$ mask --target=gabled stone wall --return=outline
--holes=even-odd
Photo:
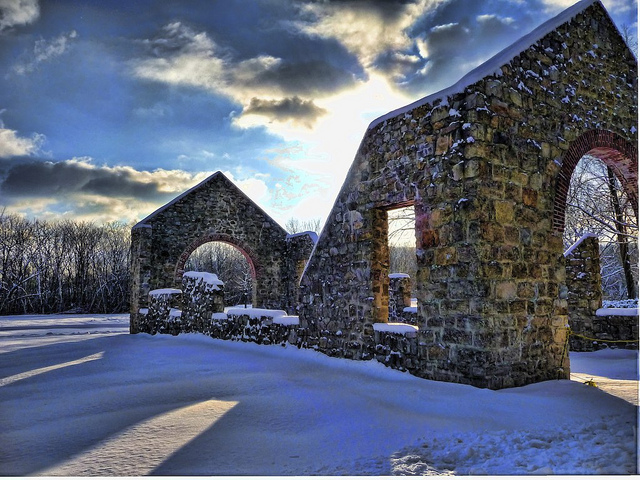
[[[388,319],[388,257],[386,251],[386,216],[389,209],[413,204],[416,212],[418,311],[417,359],[409,370],[422,377],[499,388],[569,376],[569,362],[564,348],[567,332],[567,301],[560,295],[565,278],[561,232],[552,221],[564,208],[562,186],[567,174],[562,168],[572,146],[579,145],[578,151],[592,152],[612,166],[637,199],[637,137],[637,63],[601,4],[596,2],[566,20],[470,84],[451,89],[374,122],[365,135],[302,280],[303,295],[302,322],[309,330],[307,341],[328,354],[357,358],[371,358],[369,346],[375,341],[373,325]]]
[[[221,173],[217,172],[197,186],[181,195],[140,222],[132,228],[131,265],[132,289],[131,312],[131,333],[140,331],[136,322],[139,309],[147,307],[148,293],[154,289],[170,287],[180,288],[185,263],[193,251],[202,244],[213,241],[221,241],[237,247],[244,255],[252,268],[254,284],[253,302],[255,306],[278,309],[293,308],[297,303],[297,287],[301,273],[299,263],[305,261],[314,245],[309,235],[291,236]]]

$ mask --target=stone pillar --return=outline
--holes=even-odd
[[[182,279],[183,302],[182,319],[185,331],[203,331],[203,322],[211,320],[213,313],[219,313],[224,311],[224,283],[214,274],[203,272],[185,272]]]
[[[180,308],[182,301],[182,291],[178,289],[169,288],[152,290],[149,294],[149,308],[146,317],[147,324],[146,329],[141,328],[141,331],[153,334],[157,332],[160,325],[168,320],[172,308]]]
[[[134,334],[140,332],[140,322],[142,318],[140,314],[140,309],[146,309],[148,305],[148,295],[150,290],[149,283],[151,274],[150,257],[150,245],[152,233],[152,229],[150,225],[145,225],[131,230],[131,239],[130,256],[131,260],[130,269],[130,290],[131,294],[130,305],[130,333]]]
[[[383,209],[373,209],[368,212],[371,223],[371,290],[373,294],[372,314],[371,323],[387,323],[389,318],[389,256],[388,233],[388,218],[387,211]]]
[[[409,275],[404,273],[393,273],[389,275],[390,282],[389,287],[389,320],[392,322],[402,322],[403,318],[404,308],[411,306],[411,279]]]
[[[569,318],[569,323],[571,331],[588,337],[595,338],[594,325],[597,321],[595,314],[596,310],[602,307],[602,299],[600,265],[600,256],[598,239],[595,235],[584,236],[565,253],[566,263],[566,281]],[[574,336],[570,336],[570,349],[574,351],[594,351],[593,341]]]

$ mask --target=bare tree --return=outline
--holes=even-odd
[[[225,303],[230,305],[243,304],[243,300],[251,298],[253,283],[251,268],[248,261],[238,249],[228,244],[221,242],[209,242],[197,248],[188,259],[185,265],[185,270],[202,271],[216,274],[225,284]]]
[[[285,224],[285,229],[291,234],[301,233],[307,231],[311,231],[320,234],[322,226],[320,217],[314,219],[301,221],[301,220],[294,218],[290,218]]]
[[[0,314],[29,313],[53,313],[72,310],[80,312],[110,313],[127,311],[129,298],[128,284],[129,278],[129,227],[122,224],[111,224],[104,226],[69,221],[53,223],[36,220],[32,221],[16,215],[10,215],[0,212]]]
[[[572,176],[567,201],[564,241],[565,247],[569,246],[584,234],[588,232],[596,234],[599,238],[601,247],[601,262],[604,296],[614,299],[624,297],[633,298],[637,297],[637,259],[638,254],[637,241],[638,229],[637,220],[629,198],[611,169],[598,159],[587,155],[580,160]]]
[[[632,27],[627,24],[622,24],[621,29],[620,27],[620,32],[625,42],[629,48],[634,54],[637,59],[638,53],[638,48],[637,29]]]

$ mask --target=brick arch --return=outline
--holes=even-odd
[[[638,214],[638,174],[637,147],[616,133],[605,130],[590,130],[577,138],[571,145],[564,156],[562,165],[557,176],[553,209],[552,229],[555,234],[562,235],[565,225],[565,218],[566,202],[572,174],[581,158],[588,154],[599,159],[612,169],[631,201],[637,218]]]
[[[227,234],[221,233],[208,233],[192,241],[184,250],[177,260],[174,275],[176,282],[180,282],[184,271],[184,267],[191,254],[199,247],[207,243],[214,242],[220,242],[228,244],[238,249],[246,259],[249,265],[254,283],[262,271],[262,267],[259,258],[245,242]]]

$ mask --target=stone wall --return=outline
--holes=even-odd
[[[638,348],[638,320],[637,309],[603,309],[600,267],[600,249],[597,237],[592,234],[586,234],[565,252],[567,278],[566,284],[569,318],[569,325],[572,333],[569,339],[569,346],[571,351],[592,351],[609,347]]]
[[[541,26],[451,87],[375,120],[367,130],[318,242],[287,234],[219,172],[139,223],[132,231],[132,333],[141,330],[149,290],[178,284],[186,261],[193,250],[207,241],[224,241],[239,247],[254,268],[256,288],[254,305],[299,311],[299,324],[233,314],[214,313],[202,320],[201,331],[216,337],[274,343],[288,342],[343,358],[378,360],[422,377],[496,389],[569,376],[569,359],[566,353],[568,310],[565,262],[562,245],[567,188],[573,169],[583,154],[595,155],[613,168],[633,202],[637,204],[637,63],[600,2],[578,4]],[[388,210],[412,205],[415,211],[418,311],[409,315],[414,325],[397,325],[400,298],[394,297],[389,278]],[[149,309],[149,316],[165,315],[161,328],[171,333],[184,330],[181,314],[165,302]]]
[[[597,319],[595,313],[602,305],[599,241],[595,235],[584,236],[565,253],[566,263],[566,282],[569,318],[569,324],[571,331],[577,334],[589,337],[594,337],[594,323]],[[569,345],[572,351],[593,351],[592,341],[576,336],[571,336]]]
[[[291,236],[221,173],[217,172],[200,184],[181,195],[140,222],[132,228],[131,263],[131,333],[138,333],[137,316],[139,309],[147,307],[148,295],[151,290],[166,287],[180,287],[185,263],[196,248],[208,242],[216,241],[225,242],[238,248],[250,264],[254,279],[253,305],[266,308],[285,309],[295,308],[298,300],[298,285],[302,271],[300,264],[305,262],[313,247],[313,238],[308,234]]]
[[[417,357],[407,370],[426,378],[498,388],[569,376],[569,362],[564,350],[568,317],[561,232],[552,221],[564,208],[562,186],[573,160],[567,155],[584,150],[602,158],[629,187],[632,198],[637,198],[637,119],[637,63],[600,3],[594,3],[561,23],[544,25],[531,36],[500,55],[501,63],[481,67],[453,87],[383,117],[369,126],[302,280],[301,322],[308,330],[304,341],[328,354],[356,358],[371,358],[371,344],[375,345],[373,324],[388,321],[388,281],[387,210],[414,204],[416,215],[418,313]]]

